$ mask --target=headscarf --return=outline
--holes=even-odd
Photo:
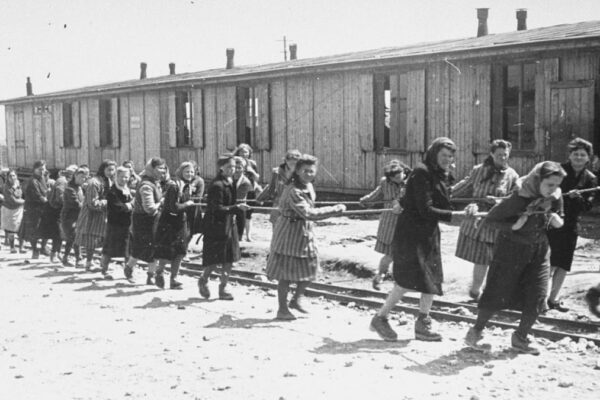
[[[550,163],[556,164],[558,167],[557,171],[563,169],[558,164],[551,161],[545,161],[537,164],[532,169],[527,175],[520,177],[517,181],[518,194],[520,197],[536,199],[542,197],[540,191],[540,185],[543,179],[542,176],[542,169],[544,166],[548,167]],[[560,187],[558,187],[550,196],[553,200],[557,200],[561,198],[562,194]],[[556,165],[551,167],[556,168]]]
[[[428,148],[424,156],[423,161],[428,168],[436,173],[445,180],[447,180],[451,183],[454,179],[452,174],[440,168],[437,162],[437,156],[440,151],[444,148],[448,149],[455,152],[457,148],[454,142],[450,139],[446,137],[437,137],[431,144]]]
[[[152,157],[146,164],[144,170],[141,175],[142,177],[145,176],[151,180],[155,182],[156,182],[160,181],[161,177],[157,175],[155,169],[157,166],[164,165],[166,164],[164,159],[157,157]]]

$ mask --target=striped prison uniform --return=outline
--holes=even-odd
[[[98,247],[102,244],[105,233],[107,213],[106,202],[106,189],[102,177],[92,177],[88,182],[84,195],[84,201],[77,220],[76,229],[75,244],[88,249],[92,249]]]
[[[509,167],[501,171],[497,171],[491,179],[484,180],[490,172],[491,165],[479,164],[474,167],[471,173],[452,188],[452,198],[483,198],[487,196],[503,197],[509,195],[515,188],[518,176],[515,170]],[[462,221],[455,255],[460,258],[477,264],[488,265],[492,261],[493,245],[498,234],[497,230],[488,224],[478,225],[476,218],[467,218]],[[478,202],[479,211],[488,211],[493,205],[485,202]]]

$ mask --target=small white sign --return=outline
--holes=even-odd
[[[141,118],[138,116],[131,116],[130,119],[130,128],[133,129],[141,129]]]

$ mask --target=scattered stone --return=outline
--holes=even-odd
[[[210,339],[206,336],[204,336],[202,337],[203,341],[209,341]]]
[[[567,388],[573,386],[573,382],[569,381],[560,381],[558,384],[559,387],[563,388]]]
[[[283,377],[296,377],[298,376],[294,373],[289,372],[285,372],[283,375]]]
[[[212,390],[215,390],[220,391],[224,391],[229,389],[232,387],[230,386],[220,386],[222,387],[217,387]]]
[[[465,307],[461,307],[454,308],[450,310],[453,314],[454,314],[466,316],[472,316],[473,314],[472,312]]]
[[[346,362],[344,365],[344,367],[351,367],[353,366],[353,362],[349,361],[350,362]]]
[[[492,364],[486,364],[485,363],[484,368],[489,369],[493,369],[494,367],[494,365]]]
[[[130,334],[134,334],[137,332],[133,330],[128,333]]]
[[[184,310],[187,308],[183,305],[178,305],[177,308],[179,310]]]
[[[490,370],[486,371],[483,373],[483,376],[491,376],[493,372]]]
[[[539,370],[540,369],[544,369],[547,368],[547,365],[543,364],[542,364],[538,365]]]
[[[385,364],[383,368],[387,370],[393,369],[393,367],[389,365]]]
[[[470,400],[479,400],[479,397],[476,395],[472,395],[470,398]]]
[[[25,376],[18,374],[20,375],[15,375],[14,378],[17,379],[23,379],[24,377]]]
[[[313,362],[317,363],[321,363],[323,362],[322,360],[315,357],[313,360]]]
[[[43,294],[42,297],[45,298],[49,297],[49,294]]]

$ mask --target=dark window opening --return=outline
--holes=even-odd
[[[175,103],[176,125],[176,143],[177,147],[183,147],[192,146],[192,104],[190,91],[178,91],[176,94]]]
[[[259,123],[258,113],[259,107],[259,103],[258,94],[254,87],[237,87],[236,95],[237,93],[237,144],[244,143],[248,144],[253,148],[255,145],[255,139]]]
[[[100,147],[111,147],[116,145],[116,138],[118,137],[119,129],[118,121],[120,120],[119,115],[119,98],[114,98],[112,99],[101,99],[99,102],[99,119]]]
[[[379,150],[387,148],[392,149],[404,149],[406,140],[408,119],[407,121],[407,74],[375,74],[374,79],[373,103],[374,109],[375,148]]]
[[[25,147],[24,119],[24,111],[15,111],[14,114],[14,127],[15,147]]]
[[[72,110],[73,104],[71,103],[63,103],[62,106],[63,131],[63,147],[74,147],[74,135],[73,114]]]

